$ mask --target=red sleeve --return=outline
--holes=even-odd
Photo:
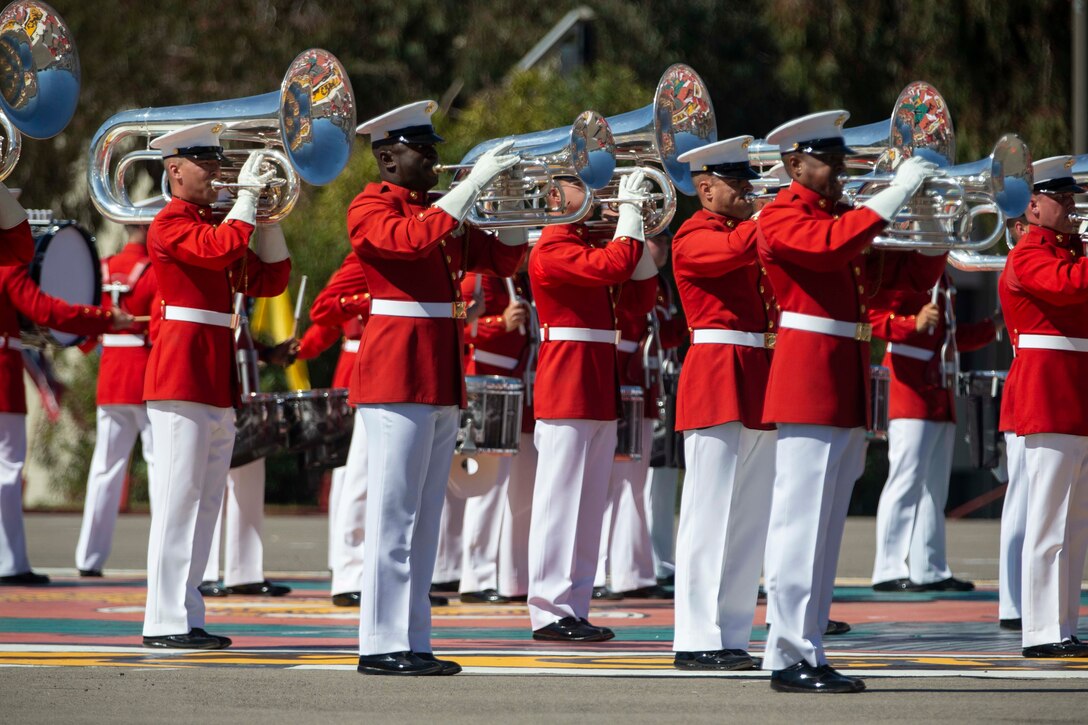
[[[515,274],[528,249],[526,244],[512,246],[504,244],[494,235],[474,227],[465,225],[468,236],[467,269],[478,272],[488,272],[503,277],[508,277]]]
[[[96,335],[109,331],[112,321],[112,313],[109,308],[89,305],[73,305],[62,300],[45,294],[30,277],[26,267],[13,270],[7,278],[8,292],[14,306],[20,313],[35,323],[43,326],[78,335]]]
[[[1035,244],[1023,252],[1009,255],[1015,276],[1023,290],[1046,303],[1058,306],[1082,304],[1088,300],[1088,257],[1083,257],[1073,260],[1063,257],[1054,250],[1048,249],[1041,245]]]
[[[0,229],[0,266],[10,266],[27,264],[32,260],[34,253],[34,242],[28,221],[24,221],[9,229]]]
[[[312,324],[307,330],[300,341],[300,345],[297,358],[304,360],[313,359],[337,342],[341,337],[341,330],[337,327],[330,327],[318,324]]]
[[[879,231],[886,226],[885,220],[867,207],[844,212],[836,219],[822,219],[806,214],[799,214],[791,207],[785,205],[776,209],[773,204],[764,209],[758,222],[760,228],[775,259],[816,271],[833,271],[848,263],[868,246]]]
[[[931,256],[911,251],[899,251],[881,250],[869,256],[867,271],[871,277],[871,287],[883,289],[927,290],[937,284],[946,269],[947,254]]]
[[[756,223],[752,221],[745,221],[728,233],[706,228],[696,229],[686,233],[681,229],[673,240],[673,253],[675,258],[680,259],[685,270],[700,276],[721,276],[756,260],[757,256],[756,241],[758,236]]]
[[[194,219],[178,214],[172,214],[169,219],[155,225],[160,248],[169,256],[181,262],[206,269],[219,270],[226,269],[246,258],[249,240],[254,230],[253,226],[237,220],[231,220],[217,226],[198,219]]]
[[[347,320],[360,316],[365,320],[369,315],[369,304],[370,298],[364,272],[357,255],[353,252],[347,256],[339,269],[332,275],[324,288],[318,293],[310,310],[310,320],[316,324],[338,328]]]
[[[358,253],[380,257],[410,259],[422,257],[458,226],[457,220],[438,207],[431,207],[413,216],[406,216],[395,207],[392,198],[381,198],[380,193],[367,190],[359,195],[348,209],[347,224],[352,246]]]
[[[956,342],[958,349],[962,352],[969,352],[984,348],[996,339],[996,328],[992,319],[987,319],[976,323],[958,324],[956,330]]]
[[[275,297],[285,290],[290,279],[291,263],[289,258],[275,262],[264,262],[251,250],[247,248],[244,262],[235,263],[231,269],[231,273],[234,280],[241,282],[239,289],[243,290],[249,297]]]
[[[465,338],[467,342],[487,342],[509,334],[503,316],[506,295],[498,296],[498,289],[503,283],[496,277],[473,272],[468,272],[462,280],[461,285],[462,298],[470,300],[475,296],[477,280],[481,280],[481,290],[483,294],[483,313],[475,321],[475,335],[471,334],[472,326],[466,327]]]
[[[902,314],[900,300],[902,296],[894,292],[885,292],[874,297],[869,306],[868,318],[872,326],[872,335],[876,338],[891,342],[906,342],[917,334],[916,323],[916,314]]]
[[[646,280],[630,280],[624,283],[620,290],[617,308],[622,308],[629,316],[641,318],[654,309],[657,295],[657,280],[656,276]]]
[[[594,287],[622,284],[630,279],[641,255],[643,245],[641,241],[625,237],[613,240],[603,247],[596,248],[577,242],[539,244],[530,259],[530,264],[534,269],[534,276],[544,284],[552,284]]]

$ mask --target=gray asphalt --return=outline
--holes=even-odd
[[[343,671],[297,671],[235,667],[161,669],[102,667],[0,668],[0,723],[124,723],[226,721],[267,723],[398,722],[489,723],[691,723],[733,721],[782,722],[1086,722],[1088,680],[1016,680],[975,677],[916,678],[868,677],[868,691],[851,697],[774,694],[764,679],[462,675],[454,678],[387,679],[361,676]],[[266,568],[271,572],[316,572],[325,569],[325,518],[316,515],[270,516],[266,523]],[[951,564],[956,574],[980,580],[996,580],[998,527],[995,521],[950,521],[948,535]],[[37,569],[70,574],[80,517],[69,514],[28,514],[27,529],[32,561]],[[148,521],[142,514],[120,518],[109,570],[143,570]],[[873,519],[859,518],[849,520],[839,568],[839,577],[866,578],[871,570]]]

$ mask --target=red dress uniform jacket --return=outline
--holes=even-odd
[[[100,358],[96,398],[98,405],[142,404],[144,379],[150,354],[150,340],[142,347],[103,347]],[[149,316],[157,299],[157,285],[155,272],[150,266],[146,245],[131,243],[125,245],[120,252],[103,260],[103,265],[108,274],[108,280],[130,284],[131,290],[120,297],[119,307],[134,316]],[[148,323],[137,323],[123,333],[148,337]],[[134,273],[140,275],[135,279],[131,279]]]
[[[1018,403],[1015,413],[1015,432],[1019,435],[1053,433],[1088,436],[1088,399],[1083,390],[1088,375],[1088,353],[1068,351],[1024,348],[1020,341],[1024,334],[1056,335],[1071,338],[1088,338],[1088,263],[1078,236],[1061,234],[1032,225],[1010,254],[1002,278],[1010,304],[1005,309],[1016,326],[1009,329],[1017,351],[1015,384]]]
[[[163,309],[166,304],[231,314],[234,294],[240,292],[256,297],[278,295],[288,284],[291,265],[289,260],[272,263],[264,263],[247,246],[254,227],[236,220],[220,224],[212,223],[212,210],[174,197],[156,216],[148,231],[148,250],[159,288],[160,306],[153,314],[153,344],[144,385],[144,400],[183,400],[222,408],[235,406],[238,394],[232,330],[227,327],[165,319]]]
[[[547,339],[546,332],[548,327],[565,327],[616,330],[615,304],[619,296],[618,288],[626,283],[637,288],[636,299],[630,306],[633,313],[647,313],[653,306],[656,279],[632,282],[630,278],[642,253],[643,242],[626,238],[611,241],[611,237],[588,232],[584,225],[548,225],[544,230],[530,258],[529,269],[532,290],[541,327],[545,332],[540,345],[534,389],[534,411],[537,419],[615,420],[618,416],[620,378],[615,344],[593,342],[557,341]]]
[[[26,266],[13,266],[0,269],[0,412],[25,414],[27,410],[23,377],[22,351],[8,347],[8,341],[19,341],[20,329],[18,315],[22,315],[37,324],[78,335],[97,335],[108,330],[112,322],[112,313],[108,307],[73,305],[43,293],[30,277]]]
[[[640,283],[625,285],[621,288],[620,298],[616,307],[617,327],[620,331],[621,347],[627,347],[631,344],[637,345],[635,352],[617,349],[621,385],[638,387],[644,390],[644,416],[655,419],[659,417],[658,399],[660,395],[660,377],[655,370],[650,377],[650,388],[646,387],[644,351],[649,347],[651,365],[655,364],[659,353],[679,346],[679,338],[665,317],[667,288],[659,273],[653,280],[655,284],[653,306],[648,314],[637,311],[645,307],[646,288]],[[661,352],[653,340],[649,314],[656,316]]]
[[[740,221],[702,209],[682,224],[673,239],[673,268],[682,305],[690,329],[721,329],[763,333],[774,332],[777,315],[774,294],[765,269],[757,258],[757,229],[755,221]],[[738,421],[748,428],[761,430],[774,429],[773,423],[763,423],[764,401],[772,354],[770,349],[718,344],[693,344],[689,349],[682,368],[677,396],[676,430],[693,430]]]
[[[483,311],[475,322],[475,335],[472,334],[473,324],[467,326],[465,337],[465,375],[495,375],[507,377],[521,377],[526,361],[529,344],[529,323],[527,319],[524,333],[517,328],[507,332],[503,314],[510,302],[510,296],[504,280],[493,275],[470,273],[462,280],[461,287],[462,297],[470,300],[475,294],[478,280],[483,294]],[[476,350],[502,356],[517,361],[513,368],[474,359]],[[524,292],[518,290],[515,282],[515,292],[524,299]]]
[[[918,332],[916,328],[916,313],[932,300],[928,290],[895,290],[881,292],[873,298],[869,313],[873,336],[897,344],[903,344],[935,352],[929,362],[886,352],[882,364],[890,370],[890,385],[889,418],[894,419],[917,419],[955,422],[955,390],[941,387],[941,348],[946,335],[947,327],[944,319],[946,302],[943,294],[939,296],[941,318],[932,335],[926,331]],[[959,352],[968,352],[982,348],[994,340],[996,329],[991,319],[971,324],[957,323],[955,337]]]
[[[782,310],[851,323],[867,322],[869,298],[881,289],[906,285],[921,288],[933,285],[945,267],[943,256],[928,257],[911,252],[868,252],[870,244],[887,223],[869,208],[848,209],[794,182],[762,210],[759,220],[758,252]],[[867,426],[870,417],[869,392],[870,343],[797,329],[779,329],[770,371],[764,414],[766,423],[814,424],[848,428]]]
[[[26,264],[30,262],[34,255],[35,244],[28,221],[24,221],[9,229],[0,229],[0,266],[9,266]]]
[[[1003,317],[1014,356],[1006,377],[1002,392],[1001,406],[998,426],[998,430],[1002,432],[1015,432],[1016,428],[1015,418],[1016,412],[1017,385],[1015,381],[1018,371],[1018,351],[1016,347],[1013,331],[1021,328],[1022,324],[1017,316],[1017,312],[1008,284],[1008,280],[1003,274],[999,277],[998,292]]]
[[[347,215],[350,240],[359,259],[373,300],[452,303],[462,300],[459,283],[467,270],[488,271],[505,277],[514,273],[525,253],[525,245],[510,247],[498,241],[493,235],[467,225],[457,234],[458,222],[439,207],[428,207],[426,195],[387,182],[370,184],[353,200]],[[350,387],[352,404],[415,403],[440,406],[465,404],[462,319],[401,317],[373,315],[365,327]]]
[[[346,345],[350,344],[357,350],[370,313],[370,295],[361,263],[357,254],[351,252],[346,256],[341,265],[315,299],[310,314],[314,324],[342,330]],[[338,388],[349,388],[357,353],[342,348],[334,373],[332,385]]]

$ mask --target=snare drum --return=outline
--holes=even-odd
[[[520,440],[524,391],[524,382],[519,379],[490,375],[466,376],[467,408],[461,411],[460,428],[457,435],[456,452],[471,455],[482,453],[502,455],[512,455],[518,453]]]
[[[343,435],[344,429],[352,418],[351,408],[347,401],[347,390],[338,388],[332,389],[318,389],[279,394],[286,426],[286,446],[288,452],[297,453],[312,449],[332,441]]]
[[[958,375],[958,394],[965,399],[966,409],[965,421],[966,429],[966,438],[969,445],[972,465],[976,468],[994,468],[999,465],[1001,454],[1000,444],[1003,436],[999,428],[1001,402],[1007,371],[1003,370],[963,371]]]
[[[315,469],[334,469],[346,465],[355,422],[354,409],[348,401],[348,390],[344,388],[327,389],[329,396],[329,424],[333,430],[332,434],[317,445],[305,451],[305,467]]]
[[[236,433],[231,462],[231,468],[237,467],[282,450],[285,445],[286,426],[278,395],[270,393],[255,393],[250,395],[236,413]]]
[[[642,425],[644,414],[643,390],[637,386],[621,386],[621,416],[618,422],[617,433],[617,443],[614,459],[621,461],[636,461],[641,459],[642,453]]]
[[[99,305],[101,301],[101,267],[94,238],[73,222],[64,220],[45,227],[36,227],[35,255],[29,266],[29,276],[45,294],[75,305]],[[23,329],[23,336],[28,344],[39,346],[49,343],[61,347],[69,347],[81,343],[86,336],[45,328],[32,323]]]
[[[872,364],[870,385],[871,397],[871,427],[867,432],[867,437],[871,440],[880,440],[884,441],[888,440],[889,417],[890,381],[890,370],[886,367]]]

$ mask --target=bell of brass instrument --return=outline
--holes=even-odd
[[[45,3],[34,0],[19,0],[6,6],[0,14],[0,125],[3,141],[0,150],[0,180],[7,178],[17,163],[21,152],[21,135],[43,140],[58,135],[72,119],[77,104],[81,80],[81,73],[77,50],[69,28],[55,10]]]
[[[468,217],[469,222],[479,227],[492,229],[578,222],[592,210],[591,190],[605,186],[611,178],[616,165],[614,140],[608,122],[598,112],[587,110],[580,114],[571,126],[486,141],[471,149],[458,165],[435,164],[434,170],[455,172],[451,188],[461,181],[485,152],[507,140],[513,141],[511,152],[521,157],[520,163],[501,174],[482,191]],[[560,214],[548,209],[548,196],[553,188],[563,188],[555,184],[557,177],[574,177],[580,180],[586,190],[585,199],[578,209]]]
[[[249,97],[161,108],[145,108],[115,114],[99,128],[91,143],[88,175],[92,201],[104,217],[123,224],[148,224],[170,199],[164,178],[162,195],[139,201],[130,199],[125,181],[136,164],[161,161],[161,154],[147,146],[154,137],[204,121],[222,121],[226,127],[219,137],[232,163],[221,166],[219,186],[231,197],[235,194],[237,174],[250,153],[261,150],[282,180],[263,189],[258,206],[258,222],[273,223],[289,214],[300,194],[300,179],[318,186],[332,181],[348,163],[354,142],[356,118],[355,99],[344,66],[330,52],[315,48],[300,53],[289,66],[278,91]],[[143,147],[127,151],[114,163],[114,156],[133,139],[141,141]],[[228,209],[235,201],[230,198],[218,204]]]

